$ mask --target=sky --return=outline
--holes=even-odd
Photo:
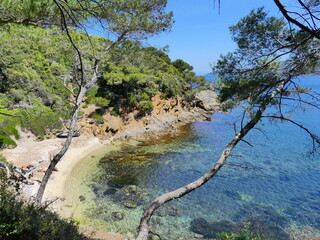
[[[147,41],[151,46],[160,47],[169,46],[169,50],[168,54],[173,61],[177,59],[182,59],[194,67],[194,71],[199,75],[203,75],[212,72],[210,64],[214,64],[221,55],[234,50],[237,46],[233,42],[228,27],[237,23],[241,18],[245,16],[253,9],[264,6],[269,13],[274,16],[281,16],[272,0],[221,0],[220,13],[217,5],[214,0],[168,0],[167,10],[173,11],[175,22],[170,32],[162,34],[154,38]]]

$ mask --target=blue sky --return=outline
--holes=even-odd
[[[228,27],[238,22],[240,18],[246,16],[252,9],[264,6],[267,11],[272,15],[276,15],[280,16],[272,0],[221,0],[220,15],[218,6],[214,4],[214,0],[168,0],[168,4],[167,9],[174,12],[174,18],[175,22],[171,32],[162,34],[155,38],[148,40],[148,43],[156,47],[162,47],[168,44],[169,48],[168,54],[172,60],[179,58],[184,60],[194,67],[194,71],[198,74],[205,74],[211,72],[210,64],[215,62],[219,58],[220,54],[224,54],[235,49],[236,46],[231,39]]]

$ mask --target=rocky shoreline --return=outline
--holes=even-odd
[[[122,117],[114,116],[109,112],[107,112],[103,115],[104,123],[98,123],[93,119],[89,117],[83,118],[79,124],[79,131],[86,136],[96,136],[103,140],[107,139],[120,140],[134,139],[140,141],[144,141],[169,133],[173,134],[178,131],[177,129],[182,126],[197,121],[206,121],[210,120],[213,113],[219,111],[220,106],[217,100],[217,95],[211,90],[205,90],[196,94],[191,101],[187,101],[180,98],[162,99],[158,96],[153,97],[152,101],[154,108],[150,114],[140,117],[138,111],[131,112]],[[96,111],[97,107],[91,104],[85,111],[86,116],[91,116]]]

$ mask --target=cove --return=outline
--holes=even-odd
[[[249,222],[254,222],[261,232],[276,239],[289,239],[293,236],[300,236],[305,239],[320,239],[320,156],[307,157],[307,153],[310,148],[310,142],[307,135],[288,123],[275,125],[265,120],[258,130],[252,131],[246,139],[255,146],[251,147],[244,143],[240,143],[233,153],[243,157],[231,157],[228,162],[254,168],[254,170],[225,166],[216,177],[200,188],[188,195],[165,205],[157,211],[152,219],[152,230],[161,235],[162,239],[214,239],[217,231],[236,231]],[[72,215],[84,226],[116,232],[132,237],[138,224],[143,208],[155,197],[184,185],[202,175],[215,161],[234,133],[232,122],[240,116],[240,109],[229,114],[215,113],[211,122],[197,122],[185,128],[180,136],[173,138],[168,136],[153,142],[134,142],[120,144],[114,149],[91,156],[83,161],[91,163],[93,167],[86,169],[87,164],[74,170],[73,177],[79,185],[74,184],[73,203]],[[320,132],[319,113],[311,111],[295,113],[294,119]]]

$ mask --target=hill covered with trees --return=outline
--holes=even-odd
[[[70,116],[77,86],[70,80],[74,74],[74,53],[66,36],[57,28],[43,28],[10,24],[1,26],[0,33],[0,53],[1,57],[0,64],[0,123],[2,127],[0,131],[0,146],[16,145],[10,136],[18,137],[17,126],[31,131],[42,139],[46,133],[61,129]],[[100,65],[100,73],[97,83],[88,91],[84,106],[88,103],[94,103],[102,109],[113,109],[113,114],[118,115],[125,114],[133,110],[137,110],[146,115],[153,108],[151,99],[154,95],[159,95],[164,98],[182,96],[186,99],[191,98],[194,93],[208,86],[206,79],[195,75],[190,65],[180,59],[172,61],[164,51],[151,47],[144,47],[140,42],[125,41],[108,54],[102,55]],[[111,44],[111,40],[94,36],[87,37],[83,31],[73,31],[72,36],[77,45],[81,46],[81,51],[88,53],[93,45],[96,52],[102,51],[105,45]],[[85,66],[89,69],[91,65],[90,53],[85,57]]]

